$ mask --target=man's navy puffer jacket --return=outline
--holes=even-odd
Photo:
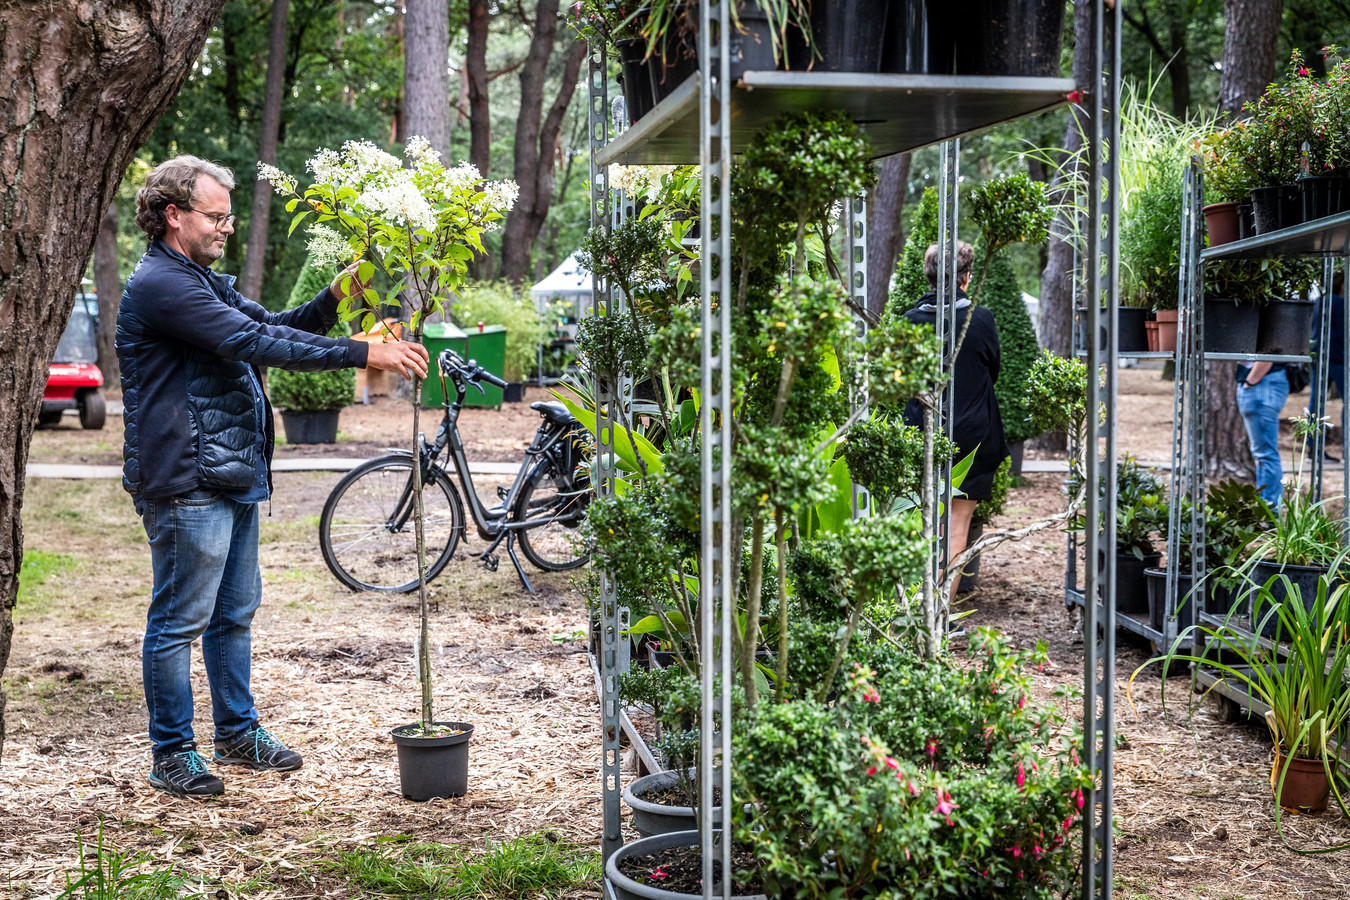
[[[123,485],[132,495],[154,500],[201,488],[240,491],[252,487],[258,464],[257,416],[250,379],[249,367],[273,366],[300,371],[318,371],[365,366],[369,346],[346,338],[330,339],[323,335],[337,322],[337,302],[327,287],[308,304],[276,314],[234,291],[234,278],[203,268],[159,241],[154,241],[125,285],[117,324],[116,347],[122,374],[125,432]],[[264,398],[265,453],[270,475],[273,435],[271,407]]]

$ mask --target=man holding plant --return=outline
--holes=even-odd
[[[216,763],[283,772],[300,768],[303,759],[260,725],[251,692],[251,621],[261,601],[258,503],[270,498],[273,417],[258,374],[262,365],[312,372],[356,366],[426,376],[428,355],[422,345],[407,343],[369,344],[324,336],[337,321],[339,302],[366,289],[350,266],[307,305],[274,314],[234,290],[234,278],[211,271],[234,227],[229,194],[235,183],[231,170],[192,156],[179,156],[156,166],[137,195],[137,222],[150,244],[126,285],[118,319],[116,346],[123,375],[125,415],[124,478],[151,545],[153,587],[141,657],[153,757],[150,784],[178,797],[222,794],[223,782],[208,771],[194,741],[192,689],[189,676],[191,643],[200,637],[211,691]]]

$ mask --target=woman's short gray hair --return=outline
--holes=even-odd
[[[957,266],[956,281],[958,287],[964,278],[970,274],[973,268],[973,249],[971,245],[963,241],[957,241]],[[933,243],[928,248],[924,256],[923,266],[925,274],[931,286],[936,288],[938,281],[937,258],[940,244]]]
[[[165,209],[169,204],[181,208],[191,208],[195,199],[194,193],[199,176],[205,175],[229,190],[235,187],[234,173],[228,168],[191,155],[181,155],[161,163],[151,171],[144,186],[138,190],[136,197],[136,223],[151,241],[162,239],[167,229]]]

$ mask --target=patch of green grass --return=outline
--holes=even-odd
[[[40,550],[25,550],[20,570],[17,603],[19,609],[31,613],[44,612],[57,595],[57,585],[46,585],[49,580],[78,565],[78,558],[69,554],[54,553]]]
[[[147,871],[139,871],[143,864],[151,861],[143,854],[132,854],[105,845],[101,821],[94,852],[88,852],[81,836],[77,832],[77,845],[80,859],[79,871],[66,874],[65,889],[55,900],[176,900],[180,898],[208,896],[208,892],[201,884],[194,885],[171,868],[152,867]]]
[[[574,888],[598,884],[601,874],[600,853],[562,842],[550,835],[527,835],[489,846],[485,852],[475,855],[461,847],[439,844],[393,844],[400,839],[382,839],[379,845],[356,851],[340,852],[337,860],[329,864],[333,870],[362,888],[388,896],[428,897],[432,896],[462,900],[508,900],[556,897]]]

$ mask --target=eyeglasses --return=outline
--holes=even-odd
[[[233,225],[236,220],[236,216],[228,213],[211,213],[185,206],[176,208],[190,212],[196,212],[211,220],[213,223],[215,230],[219,231],[226,227]]]

